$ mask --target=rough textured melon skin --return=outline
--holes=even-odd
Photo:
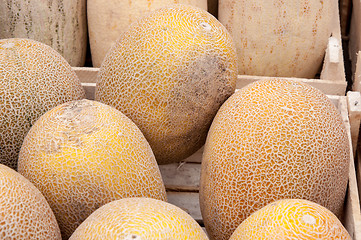
[[[166,7],[153,12],[133,25],[125,32],[105,58],[98,75],[95,99],[115,107],[134,121],[144,134],[150,144],[158,162],[162,164],[179,161],[189,156],[197,150],[204,144],[207,132],[212,120],[220,106],[234,91],[237,71],[235,51],[232,40],[226,30],[214,17],[204,10],[192,6],[182,5],[175,5],[171,7]]]
[[[126,1],[112,0],[87,0],[87,12],[89,35],[89,40],[93,66],[96,67],[100,67],[103,60],[109,50],[123,32],[128,28],[130,24],[134,22],[139,18],[156,9],[177,3],[188,4],[207,10],[207,0],[130,0]]]
[[[200,206],[207,231],[213,239],[228,239],[237,226],[253,212],[273,201],[286,198],[299,198],[313,201],[329,209],[338,216],[341,215],[347,186],[350,152],[350,148],[347,133],[339,112],[330,100],[318,90],[308,85],[291,81],[273,80],[263,80],[247,86],[234,94],[222,105],[213,122],[206,140],[202,163],[200,186]]]
[[[24,177],[14,170],[0,163],[0,239],[18,239],[40,239],[46,240],[53,239],[61,239],[60,231],[55,217],[49,205],[44,197],[39,190]]]
[[[37,41],[26,39],[2,39],[0,42],[0,163],[4,164],[12,168],[16,169],[17,160],[19,151],[24,138],[33,123],[45,112],[58,105],[68,101],[85,98],[85,94],[80,82],[74,71],[62,56],[50,47]]]
[[[322,63],[328,41],[333,27],[337,27],[338,9],[338,0],[332,0],[325,1],[315,0],[290,0],[286,1],[274,0],[265,1],[263,0],[242,0],[238,1],[228,0],[219,0],[219,20],[228,30],[234,39],[237,50],[239,74],[252,75],[292,77],[314,78]]]
[[[148,198],[127,198],[114,201],[103,206],[90,215],[77,229],[69,240],[103,239],[136,240],[189,240],[206,240],[208,239],[205,233],[195,220],[187,213],[174,205],[159,200]]]
[[[254,213],[244,221],[237,228],[229,240],[247,240],[252,239],[256,240],[260,239],[289,240],[306,240],[310,239],[329,240],[351,240],[352,238],[337,217],[332,212],[318,204],[306,200],[296,199],[286,199],[271,203]]]
[[[149,197],[166,200],[165,189],[156,160],[148,143],[136,125],[119,111],[109,106],[97,102],[84,99],[63,104],[45,113],[32,127],[25,139],[19,157],[19,166],[18,171],[30,180],[44,195],[54,212],[59,224],[63,238],[68,238],[79,225],[83,221],[95,210],[106,203],[125,197]]]
[[[87,38],[86,9],[86,0],[57,0],[53,1],[35,0],[28,1],[20,0],[4,0],[0,2],[0,39],[15,38],[27,38],[36,40],[50,46],[57,51],[68,61],[71,66],[83,66],[85,62]]]

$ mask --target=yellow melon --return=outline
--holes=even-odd
[[[77,229],[70,238],[70,240],[102,239],[115,240],[204,240],[208,239],[205,233],[196,221],[188,214],[177,206],[159,200],[148,198],[125,198],[120,200],[114,201],[103,206],[90,215]]]
[[[352,239],[345,228],[336,216],[332,212],[318,204],[310,201],[298,199],[284,199],[269,204],[252,214],[244,221],[237,228],[229,240],[250,240],[248,239],[259,240],[269,239],[278,240],[290,240],[294,239],[301,240],[317,239],[322,240],[350,240]]]
[[[60,230],[55,217],[47,201],[38,189],[24,177],[14,170],[0,163],[0,239],[24,239],[61,240]]]
[[[213,239],[228,239],[237,226],[253,212],[273,201],[286,198],[299,198],[313,201],[329,209],[338,216],[341,216],[347,185],[350,154],[350,148],[347,133],[340,114],[331,101],[320,91],[308,85],[289,80],[272,80],[266,79],[249,85],[234,94],[222,105],[213,122],[208,135],[203,155],[200,185],[200,206],[207,231]]]
[[[95,210],[108,202],[125,197],[149,197],[166,200],[165,189],[156,160],[148,143],[141,132],[133,122],[116,109],[101,103],[85,99],[66,103],[54,108],[43,115],[32,127],[25,139],[20,152],[18,171],[30,180],[44,195],[54,212],[59,224],[63,237],[69,237],[80,223]]]
[[[150,144],[159,164],[179,161],[189,156],[197,150],[204,144],[207,132],[212,120],[220,106],[234,91],[237,71],[235,51],[232,40],[226,30],[214,17],[204,10],[192,6],[179,4],[154,11],[131,26],[120,38],[107,55],[100,69],[97,81],[96,96],[97,100],[115,107],[133,120],[144,134]]]
[[[58,105],[72,100],[81,99],[85,96],[84,91],[77,76],[71,67],[61,55],[48,46],[37,41],[26,39],[2,39],[0,42],[0,162],[15,169],[17,163],[18,155],[23,139],[33,123],[43,114],[50,109]]]
[[[285,1],[275,0],[245,0],[241,1],[225,0],[219,0],[219,8],[218,12],[219,20],[227,29],[233,37],[237,50],[239,74],[291,77],[295,77],[314,78],[319,69],[322,64],[329,37],[331,36],[332,30],[339,27],[338,19],[339,17],[337,0],[289,0]]]
[[[126,1],[112,0],[87,0],[87,12],[90,48],[91,52],[92,63],[94,67],[100,67],[103,60],[109,50],[123,32],[134,22],[139,18],[142,17],[152,11],[162,7],[177,3],[188,4],[207,10],[207,0],[130,0]]]

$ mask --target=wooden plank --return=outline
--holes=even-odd
[[[355,240],[361,240],[361,214],[359,197],[357,183],[353,153],[352,147],[350,149],[350,156],[351,156],[349,168],[349,178],[347,195],[345,201],[345,213],[343,223],[346,228],[351,236]],[[341,97],[340,102],[339,109],[343,118],[347,130],[350,146],[352,146],[352,143],[350,127],[348,115],[348,105],[346,97]]]
[[[303,82],[308,84],[320,90],[324,93],[330,95],[335,95],[344,96],[346,92],[347,85],[346,81],[336,81],[317,79],[295,78],[284,78],[268,77],[260,76],[242,75],[238,75],[236,85],[236,89],[241,89],[249,84],[259,80],[266,79],[284,79],[293,80],[299,82]],[[96,84],[96,78],[98,69],[94,69],[88,73],[87,70],[80,69],[80,71],[76,69],[76,72],[82,83],[82,85],[85,89],[87,98],[90,99],[94,99],[95,90]],[[87,82],[92,81],[94,82]]]
[[[99,71],[99,68],[87,67],[72,67],[75,72],[82,83],[96,83],[97,75]]]
[[[360,50],[361,44],[361,0],[352,0],[352,10],[350,27],[349,40],[349,53],[351,61],[352,71],[353,76],[356,70],[357,55]]]
[[[359,181],[360,181],[361,177],[361,160],[360,147],[359,145],[356,153],[355,165],[356,177],[358,185],[357,184],[358,190],[359,194],[361,191],[361,185]],[[360,195],[359,196],[360,198]]]
[[[351,138],[352,142],[353,154],[355,157],[358,141],[359,135],[359,131],[361,116],[361,96],[360,92],[353,91],[349,91],[347,94],[347,102],[348,114],[350,126]]]
[[[360,92],[361,90],[361,50],[359,53],[358,51],[355,62],[355,68],[353,74],[353,81],[352,90]]]
[[[341,81],[342,82],[346,82],[346,79],[344,65],[344,60],[343,55],[341,35],[339,31],[335,31],[329,39],[328,45],[327,47],[323,65],[320,77],[320,79],[324,80],[328,80],[337,82]],[[326,93],[329,94],[333,94],[331,93]]]
[[[343,221],[342,221],[346,229],[347,229],[353,240],[361,240],[361,221],[360,206],[357,181],[355,170],[355,166],[354,161],[350,161],[350,167],[349,178],[348,189],[345,201],[345,215]]]
[[[176,163],[163,165],[159,165],[163,180],[165,184],[167,190],[174,191],[182,191],[195,192],[199,191],[200,171],[201,167],[200,163],[192,163],[182,162],[180,163]]]
[[[81,83],[81,84],[83,87],[85,91],[85,93],[86,99],[93,100],[94,100],[95,95],[96,83]]]
[[[192,193],[182,192],[167,192],[167,194],[168,202],[175,205],[179,207],[185,211],[193,217],[197,222],[202,224],[204,222],[203,221],[199,205],[199,193],[195,193],[191,192]]]
[[[344,62],[342,45],[341,28],[340,21],[339,8],[335,8],[334,16],[333,21],[333,27],[331,36],[328,43],[321,73],[320,78],[324,80],[339,81],[346,82]],[[337,60],[334,57],[336,54]],[[335,41],[336,43],[337,46],[335,46]],[[331,93],[325,93],[328,94],[333,94]]]

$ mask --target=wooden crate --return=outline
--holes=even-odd
[[[168,201],[178,206],[187,212],[199,223],[203,225],[198,199],[199,193],[199,184],[201,164],[203,149],[202,148],[191,156],[179,163],[160,165],[160,169],[167,191]],[[358,189],[357,184],[354,159],[355,158],[351,157],[348,188],[347,195],[345,201],[345,217],[342,221],[345,226],[354,240],[361,240],[361,218]],[[361,115],[361,97],[359,92],[348,92],[347,96],[329,95],[328,96],[338,108],[341,113],[348,131],[350,143],[354,146],[357,141],[359,130]],[[96,76],[99,69],[91,68],[74,68],[86,90],[87,98],[94,99],[95,86]],[[297,79],[295,80],[313,84],[315,86],[320,86],[314,83],[322,84],[315,80]],[[238,78],[237,88],[245,84],[241,83],[245,77],[240,75]],[[262,77],[249,77],[251,82],[264,78]],[[333,84],[330,86],[322,86],[323,90],[332,89]],[[355,150],[350,149],[352,157]],[[326,80],[325,85],[330,84]]]

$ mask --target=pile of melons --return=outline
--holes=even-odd
[[[284,10],[284,15],[276,19],[272,37],[276,41],[257,39],[254,43],[256,30],[241,13],[252,9],[258,25],[273,19],[259,0],[242,6],[220,0],[220,21],[203,9],[189,5],[175,4],[152,11],[132,23],[107,52],[99,70],[94,100],[85,99],[84,89],[69,63],[57,52],[45,44],[25,38],[1,39],[0,45],[0,239],[121,239],[126,240],[165,239],[204,239],[219,240],[262,239],[352,239],[341,222],[348,179],[350,152],[348,135],[339,112],[327,96],[309,85],[291,80],[269,79],[255,82],[235,92],[237,74],[265,74],[269,76],[303,76],[317,73],[310,66],[318,68],[323,54],[301,56],[305,51],[297,44],[287,57],[297,56],[289,66],[275,58],[287,59],[279,48],[283,42],[287,48],[294,37],[300,41],[297,24],[293,25],[291,17],[302,7],[302,17],[312,23],[317,22],[307,39],[305,47],[325,51],[330,20],[327,16],[337,7],[335,1],[302,1],[295,7],[295,0],[280,7],[278,1],[268,1],[271,8]],[[199,150],[204,145],[200,183],[199,199],[205,230],[184,210],[167,202],[166,190],[158,165],[179,162]],[[258,59],[261,54],[275,51],[271,59]],[[315,19],[316,8],[318,13],[322,21]],[[232,23],[238,14],[244,17]],[[247,73],[247,69],[260,70]]]

